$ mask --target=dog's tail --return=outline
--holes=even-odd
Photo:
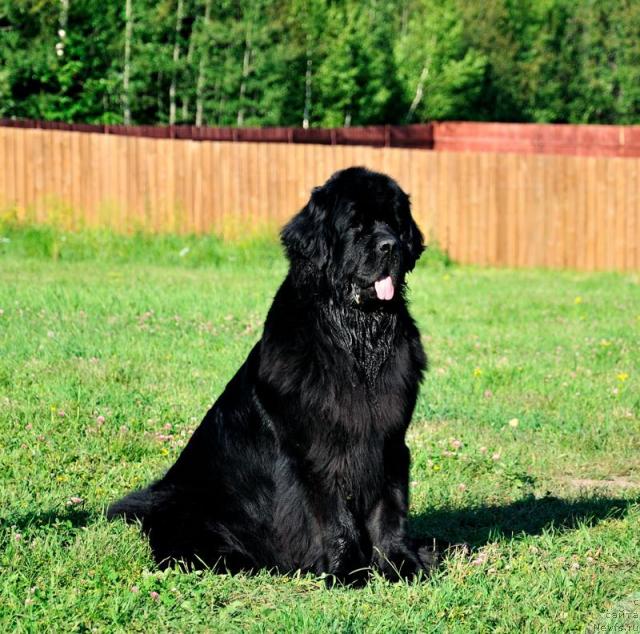
[[[119,517],[123,517],[128,522],[143,521],[145,517],[152,511],[157,494],[149,487],[148,488],[137,490],[130,493],[121,499],[113,503],[107,508],[106,515],[109,520]]]

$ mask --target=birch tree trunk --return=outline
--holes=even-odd
[[[204,91],[204,73],[206,65],[208,62],[208,45],[207,36],[210,23],[210,16],[211,0],[206,0],[205,4],[204,23],[203,29],[204,33],[198,70],[198,74],[196,84],[196,108],[195,123],[197,127],[203,125],[204,99],[203,95]]]
[[[416,92],[409,109],[406,118],[406,122],[410,123],[416,110],[422,99],[424,92],[424,86],[429,73],[428,62],[425,62],[420,75],[416,89]]]
[[[169,124],[174,126],[176,119],[176,93],[177,71],[177,66],[180,56],[180,33],[182,25],[183,15],[183,0],[178,0],[176,11],[176,20],[175,39],[172,58],[173,62],[172,77],[169,92]]]
[[[190,95],[188,91],[186,91],[182,98],[182,121],[186,122],[190,121]],[[195,43],[195,39],[193,36],[193,30],[189,33],[186,61],[186,68],[191,70],[193,54]]]
[[[251,45],[251,22],[248,23],[246,32],[245,41],[245,48],[243,58],[242,80],[241,81],[239,96],[239,106],[237,118],[237,126],[240,127],[244,124],[244,98],[246,91],[246,81],[250,72],[250,64],[252,52]]]
[[[131,55],[132,25],[132,0],[126,0],[125,5],[125,38],[124,57],[123,80],[123,93],[122,97],[123,109],[123,120],[125,125],[129,125],[131,121],[130,94],[130,77]]]
[[[162,88],[163,74],[160,70],[156,75],[156,87],[155,91],[156,97],[156,107],[158,115],[162,114],[164,109]]]
[[[302,127],[305,129],[309,129],[309,123],[311,106],[312,72],[312,61],[310,51],[307,50],[306,70],[305,77],[305,97],[303,117]]]
[[[217,109],[216,120],[218,126],[222,126],[223,122],[225,99],[225,95],[223,90],[221,90],[221,79],[218,77],[216,81],[215,92],[215,97],[218,102]]]
[[[64,54],[65,46],[65,42],[67,35],[67,30],[69,7],[69,0],[60,0],[59,26],[57,36],[58,34],[58,41],[55,46],[56,53],[58,57],[62,57]]]
[[[60,29],[66,32],[67,26],[70,1],[68,0],[60,0],[60,14],[59,19]]]

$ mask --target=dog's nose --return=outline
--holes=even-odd
[[[387,255],[395,250],[397,242],[394,238],[386,238],[379,241],[377,247],[380,253]]]

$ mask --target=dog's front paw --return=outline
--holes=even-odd
[[[322,570],[326,576],[326,584],[331,585],[340,584],[355,587],[360,587],[366,584],[370,577],[371,570],[364,554],[357,541],[341,538],[334,541],[326,551],[324,564]]]
[[[375,567],[387,580],[396,581],[413,578],[421,568],[421,563],[417,556],[409,550],[405,549],[392,551],[383,551],[377,548],[374,558]]]
[[[395,550],[386,553],[378,550],[374,559],[375,566],[380,573],[386,578],[392,581],[406,580],[410,580],[419,575],[427,576],[437,567],[440,561],[440,557],[437,550],[428,546],[422,546],[416,549],[409,547]]]
[[[362,588],[368,583],[371,577],[371,567],[364,567],[349,571],[351,572],[340,571],[332,573],[323,573],[323,578],[327,587],[332,588],[336,586],[346,586],[352,588]]]
[[[434,571],[442,562],[442,552],[434,546],[424,545],[417,548],[416,553],[418,559],[420,563],[421,569],[427,575]]]

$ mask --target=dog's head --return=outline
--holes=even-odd
[[[307,205],[283,228],[281,236],[294,272],[326,282],[339,298],[365,308],[392,301],[404,284],[405,274],[412,269],[424,249],[423,237],[411,215],[409,198],[396,182],[387,176],[358,166],[335,173],[323,186],[315,188]]]

